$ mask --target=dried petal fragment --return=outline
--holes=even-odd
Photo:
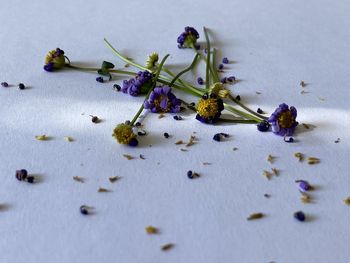
[[[350,196],[345,199],[344,198],[344,202],[345,204],[350,206]]]
[[[264,170],[263,172],[263,176],[267,179],[270,180],[271,178],[271,173],[268,171]]]
[[[315,157],[309,157],[308,160],[308,164],[310,164],[311,165],[320,163],[320,159]]]
[[[195,141],[196,137],[192,135],[192,137],[191,135],[189,141],[186,145],[186,147],[193,146],[191,145],[195,144]]]
[[[271,168],[271,170],[273,174],[273,175],[278,176],[279,174],[279,170],[275,168]]]
[[[126,154],[123,154],[123,155],[127,160],[131,160],[135,158],[134,157],[130,155]]]
[[[272,164],[274,160],[274,155],[273,157],[270,153],[267,158],[267,161]]]
[[[113,183],[121,178],[118,176],[112,176],[114,177],[109,177],[109,181],[112,183]]]
[[[48,138],[46,135],[45,135],[39,135],[34,137],[38,140],[44,141],[49,139]]]
[[[304,123],[301,124],[307,129],[309,129],[310,128],[308,124]]]
[[[178,145],[183,144],[185,143],[181,140],[178,141],[174,144]]]
[[[73,180],[74,180],[81,183],[84,183],[84,178],[83,177],[75,176],[74,175]]]
[[[264,214],[262,213],[254,213],[250,215],[247,219],[248,220],[253,220],[260,219],[264,217]]]
[[[298,152],[293,155],[298,159],[299,162],[303,161],[304,157],[304,155],[302,153]]]
[[[64,139],[68,142],[72,142],[73,140],[73,138],[69,136],[65,136]]]
[[[158,229],[152,226],[147,226],[145,229],[148,234],[156,234],[160,231]]]
[[[98,192],[103,193],[110,192],[112,191],[105,188],[100,187],[98,190]]]
[[[311,201],[311,196],[305,193],[302,193],[302,195],[300,199],[302,203],[310,203]]]
[[[174,246],[174,244],[170,243],[166,244],[161,247],[161,250],[166,251],[167,251],[173,248]]]

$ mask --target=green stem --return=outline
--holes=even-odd
[[[206,88],[209,89],[210,83],[210,76],[209,72],[210,64],[210,52],[211,48],[210,47],[210,43],[208,35],[205,27],[203,27],[203,28],[205,35],[207,47],[206,65]]]
[[[213,48],[212,61],[212,65],[213,69],[216,69],[217,68],[216,63],[216,50],[217,49]],[[215,82],[219,82],[219,76],[217,70],[213,71],[215,72],[215,76],[214,78],[218,80]]]
[[[245,110],[261,119],[266,120],[268,119],[268,117],[261,115],[255,112],[247,107],[239,101],[236,99],[230,94],[229,95],[229,99],[230,99],[242,108],[245,109]]]
[[[148,92],[146,96],[145,101],[148,99],[151,93],[155,87],[160,73],[164,64],[166,60],[170,55],[168,53],[162,60],[156,72],[155,77],[153,80],[153,85]],[[132,120],[130,124],[132,127],[142,112],[144,108],[144,103],[142,103],[142,104],[138,111]]]
[[[89,72],[92,71],[96,71],[96,72],[100,69],[98,68],[86,68],[82,67],[74,66],[70,64],[66,64],[65,67],[70,68],[76,70]],[[133,76],[137,74],[134,72],[122,70],[109,70],[110,73],[117,73],[127,75],[131,75]]]
[[[250,120],[253,120],[257,122],[258,123],[259,123],[263,120],[259,118],[258,118],[255,116],[244,112],[237,109],[232,106],[225,103],[224,104],[225,109],[233,113],[237,114]]]
[[[170,87],[175,83],[177,79],[179,79],[180,76],[189,71],[195,66],[198,56],[197,53],[193,60],[191,64],[186,68],[179,72],[173,79],[170,83],[169,85]]]

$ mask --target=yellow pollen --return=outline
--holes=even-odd
[[[197,106],[197,113],[201,116],[205,118],[215,117],[215,116],[218,112],[218,105],[217,100],[212,98],[209,98],[205,100],[204,99],[200,99]]]
[[[117,125],[113,132],[113,135],[111,136],[115,137],[120,144],[130,144],[128,143],[132,140],[130,139],[136,138],[136,135],[133,133],[132,128],[130,125],[124,124],[120,124],[118,125]]]
[[[291,128],[295,122],[295,119],[291,112],[292,111],[283,111],[278,118],[278,123],[280,127],[285,128]]]

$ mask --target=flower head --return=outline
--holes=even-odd
[[[199,45],[197,45],[197,40],[199,37],[197,30],[192,27],[187,26],[186,28],[185,26],[185,32],[181,33],[179,37],[177,39],[178,47],[181,48],[191,48],[196,47],[194,48],[199,49]]]
[[[159,58],[158,53],[154,52],[152,53],[148,56],[148,58],[146,62],[146,67],[147,69],[151,69],[155,67],[155,65]]]
[[[151,93],[149,97],[149,99],[144,102],[144,107],[145,109],[149,109],[154,113],[164,113],[168,112],[173,113],[178,113],[180,110],[181,101],[171,92],[171,88],[167,86],[164,86],[160,87],[155,87],[153,91]]]
[[[221,112],[224,108],[223,102],[222,99],[218,98],[214,95],[215,96],[211,95],[210,98],[206,95],[204,95],[199,101],[197,104],[197,112],[196,119],[204,123],[208,123],[211,124],[217,122],[221,114]]]
[[[65,65],[65,60],[64,51],[58,48],[55,49],[57,50],[51,50],[47,55],[45,61],[44,70],[48,71],[49,72],[56,70],[62,69]]]
[[[133,132],[132,126],[128,124],[122,123],[120,124],[118,124],[115,128],[112,135],[118,142],[118,143],[133,146],[137,146],[138,142],[136,138],[136,136]]]
[[[230,94],[229,90],[225,88],[223,84],[220,82],[219,82],[212,84],[212,85],[209,89],[211,94],[215,94],[217,96],[221,98],[225,98],[229,96]]]
[[[272,128],[272,130],[275,134],[283,136],[292,136],[296,127],[299,124],[296,120],[297,115],[297,111],[295,107],[291,106],[291,107],[284,103],[283,103],[279,105],[279,106],[275,111],[269,118],[268,120],[271,124]]]
[[[124,80],[121,91],[122,90],[123,93],[128,93],[132,96],[136,96],[140,94],[144,94],[148,92],[152,85],[152,80],[153,74],[148,71],[140,71],[135,77],[128,80]]]

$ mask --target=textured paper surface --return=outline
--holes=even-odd
[[[15,84],[22,82],[31,87],[23,92],[15,88],[0,89],[0,178],[0,203],[7,207],[0,212],[0,262],[92,262],[280,262],[287,263],[332,262],[345,263],[349,261],[349,226],[350,208],[343,204],[343,199],[350,195],[349,164],[350,93],[349,48],[350,4],[346,1],[276,1],[144,1],[1,1],[0,56],[0,80]],[[116,123],[132,118],[143,98],[132,98],[112,90],[112,83],[98,84],[94,74],[67,71],[50,74],[42,70],[44,57],[47,51],[57,47],[62,48],[73,62],[86,66],[99,66],[103,60],[111,61],[120,67],[124,66],[103,43],[104,36],[125,54],[142,63],[150,52],[157,51],[160,55],[171,54],[168,65],[177,71],[189,64],[194,56],[192,50],[177,50],[176,39],[186,25],[211,28],[214,45],[234,63],[228,65],[227,72],[242,80],[232,87],[233,93],[241,95],[243,101],[255,110],[258,106],[270,114],[281,101],[296,106],[299,114],[298,120],[315,126],[312,130],[299,129],[293,144],[287,144],[275,135],[258,133],[254,125],[208,126],[195,121],[190,113],[184,115],[185,120],[177,122],[169,116],[159,120],[155,115],[146,116],[145,126],[150,135],[141,139],[139,148],[131,149],[117,145],[110,135]],[[305,179],[316,186],[313,196],[315,203],[306,205],[301,202],[295,179]],[[23,168],[41,177],[40,183],[32,185],[18,182],[14,176],[15,170]],[[320,158],[322,163],[312,166],[297,162],[293,155],[297,151]],[[187,139],[195,130],[199,142],[183,153],[173,142]],[[280,169],[280,176],[268,182],[261,174],[272,167]],[[81,216],[78,207],[83,204],[94,206],[96,213],[88,217]],[[293,219],[293,213],[301,209],[312,219],[301,224]],[[225,132],[233,136],[228,141],[218,143],[211,139],[216,132]],[[267,217],[257,221],[247,221],[246,217],[253,212],[263,212]],[[148,224],[160,228],[160,234],[151,236],[144,232]],[[185,175],[189,168],[201,174],[199,179],[190,181]],[[136,159],[128,161],[121,154],[144,155],[146,160]],[[176,244],[171,251],[163,252],[159,248],[168,242]],[[104,120],[99,124],[92,124],[88,114],[96,115]],[[34,137],[43,133],[51,137],[49,141],[37,141]],[[107,177],[121,175],[120,180],[111,185]],[[72,176],[82,176],[87,180],[83,184],[72,180]],[[301,94],[300,80],[309,84],[304,88],[310,93]],[[268,153],[277,157],[272,166],[266,160]],[[196,70],[188,79],[204,75],[204,71]],[[112,193],[97,193],[99,187],[111,189]],[[63,136],[71,136],[75,142],[67,143]],[[165,131],[172,135],[168,140],[162,136]],[[272,195],[269,200],[264,197],[265,192]],[[201,162],[211,162],[207,167]]]

